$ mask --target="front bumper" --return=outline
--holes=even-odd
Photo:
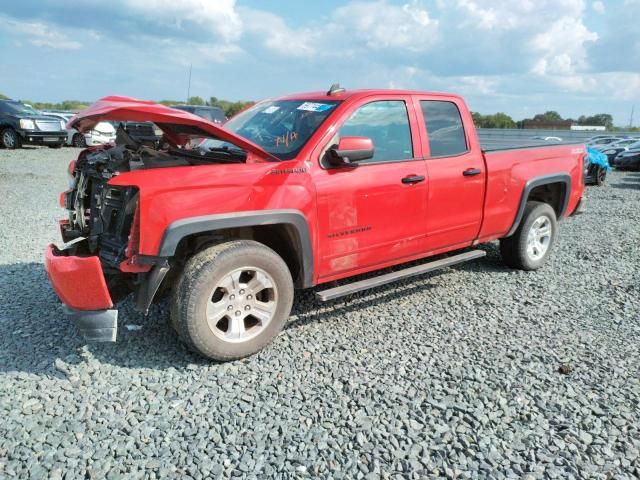
[[[66,131],[60,131],[46,132],[20,129],[18,131],[21,137],[22,144],[41,145],[49,145],[62,144],[66,143],[68,135]]]
[[[105,279],[100,262],[97,256],[82,257],[68,255],[51,244],[47,248],[45,254],[45,267],[54,290],[65,306],[66,313],[87,340],[94,341],[115,341],[117,333],[117,310],[112,308],[113,304]]]

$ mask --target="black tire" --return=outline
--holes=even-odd
[[[595,174],[595,185],[600,186],[604,185],[606,178],[607,174],[607,170],[605,168],[599,167],[598,168]]]
[[[242,240],[223,243],[202,250],[188,260],[172,293],[171,312],[172,322],[176,327],[181,340],[191,349],[210,359],[222,361],[234,360],[254,354],[270,343],[281,330],[289,317],[293,301],[294,289],[290,272],[285,262],[273,250],[255,241]],[[257,317],[252,317],[253,307],[244,304],[253,302],[258,305],[258,295],[267,292],[272,312],[270,319],[262,324]],[[250,292],[251,272],[266,275],[272,287],[259,291],[251,301],[251,295],[242,296],[242,285]],[[224,317],[211,326],[207,317],[207,308],[214,301],[222,305]],[[235,322],[241,322],[241,333],[247,337],[243,340],[233,339],[234,314],[238,316]],[[220,286],[232,275],[236,275],[241,272],[233,288]],[[242,309],[247,309],[250,313],[242,313]],[[246,274],[247,280],[241,279]]]
[[[528,201],[520,225],[512,236],[506,238],[500,239],[500,250],[504,262],[508,267],[524,270],[535,270],[541,268],[547,260],[554,246],[558,231],[556,216],[554,209],[546,203],[534,201]],[[539,256],[535,255],[536,250],[534,246],[532,251],[528,250],[528,244],[529,236],[535,223],[542,217],[547,217],[550,227],[550,235],[544,252],[538,251],[541,255]]]
[[[78,132],[79,133],[74,134],[72,138],[72,144],[74,147],[81,148],[85,148],[86,146],[86,140],[83,134]]]
[[[14,129],[10,128],[6,128],[2,130],[0,138],[3,147],[9,149],[14,149],[21,148],[22,144],[21,139],[18,133]]]

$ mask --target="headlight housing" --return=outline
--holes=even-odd
[[[21,119],[19,120],[20,128],[25,129],[31,130],[35,129],[35,124],[33,120],[27,119]]]

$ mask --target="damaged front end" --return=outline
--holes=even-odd
[[[128,171],[147,168],[162,160],[162,167],[185,164],[183,160],[146,147],[126,142],[118,146],[85,150],[69,167],[70,189],[61,195],[61,205],[68,211],[68,218],[60,221],[60,229],[64,245],[60,248],[50,245],[45,256],[45,264],[55,290],[65,305],[68,314],[87,339],[95,341],[114,341],[117,329],[117,312],[112,306],[132,292],[137,295],[136,308],[146,314],[153,299],[169,268],[167,259],[138,256],[140,229],[139,191],[137,187],[110,185],[109,179]]]
[[[254,143],[209,121],[186,112],[150,102],[124,97],[104,97],[71,119],[68,126],[82,132],[90,130],[100,121],[137,122],[151,122],[162,131],[162,139],[148,146],[121,127],[117,129],[115,144],[88,148],[69,166],[70,188],[60,196],[60,203],[68,212],[68,218],[59,222],[64,245],[60,248],[50,244],[45,253],[45,266],[54,289],[64,304],[70,317],[88,339],[100,341],[115,341],[117,329],[117,312],[113,304],[134,291],[137,297],[136,308],[145,314],[170,268],[169,259],[139,254],[141,193],[136,186],[126,186],[126,182],[110,182],[118,175],[122,181],[127,173],[147,169],[218,164],[273,161],[279,160]],[[198,147],[203,139],[210,138],[224,143],[220,148]]]

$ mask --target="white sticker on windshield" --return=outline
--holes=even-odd
[[[322,112],[328,110],[334,106],[330,104],[317,103],[313,102],[305,102],[298,107],[297,110],[311,111],[316,112]]]
[[[271,114],[277,111],[279,108],[278,106],[274,106],[272,105],[265,109],[262,113],[269,114]]]

